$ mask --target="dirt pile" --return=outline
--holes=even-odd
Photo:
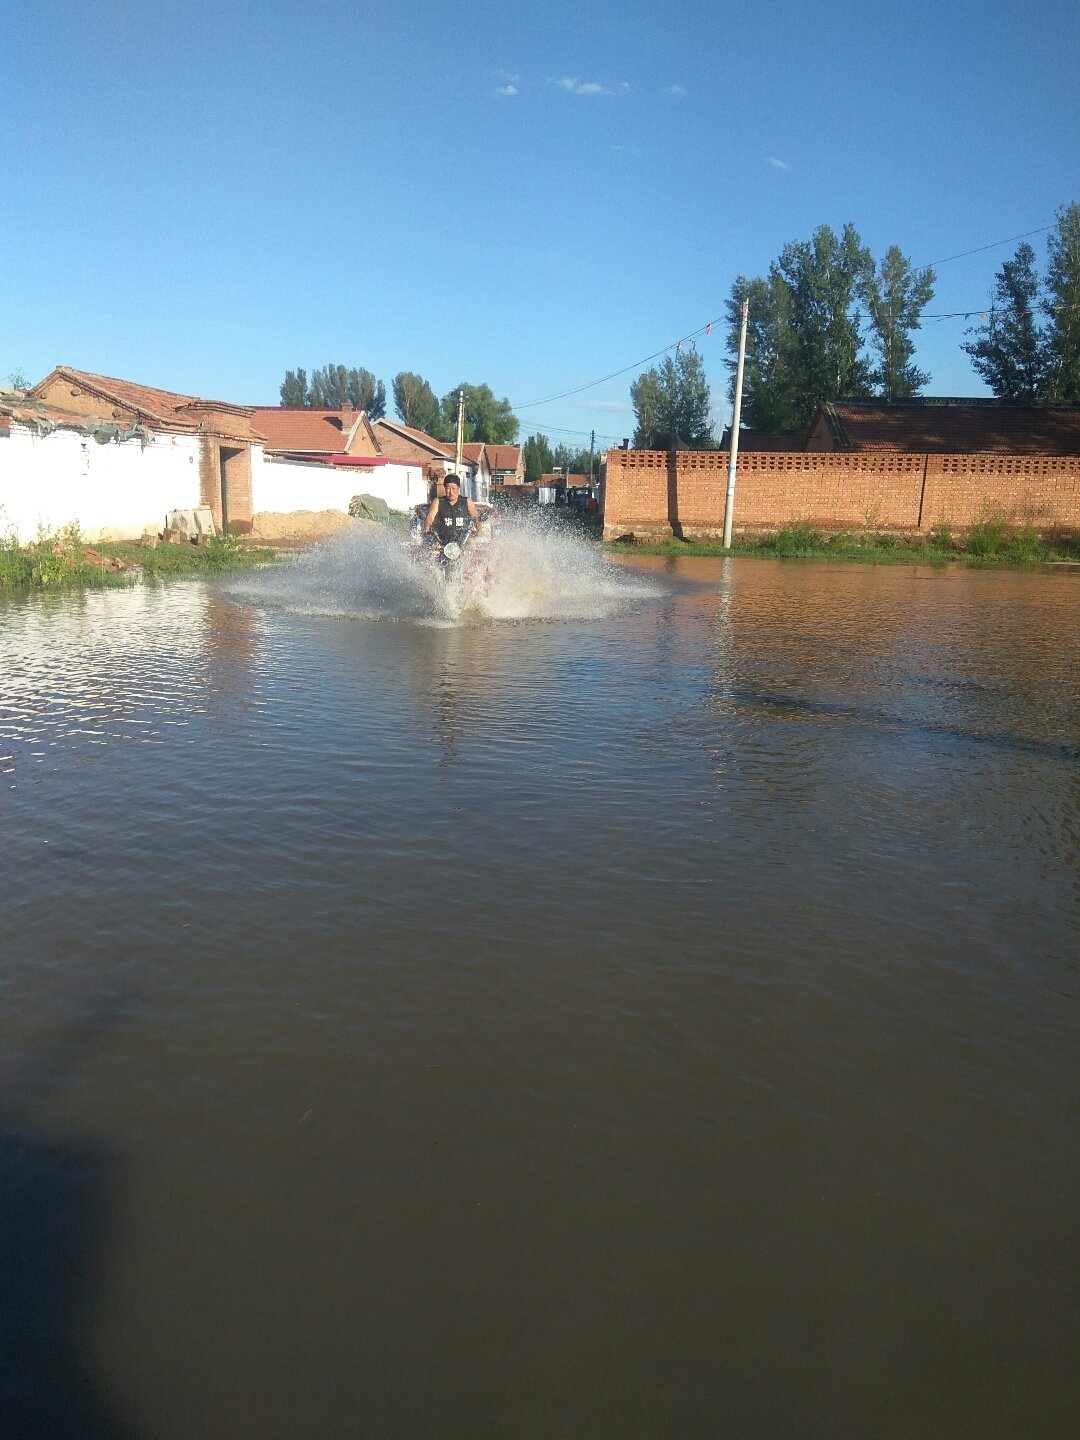
[[[369,523],[353,519],[335,508],[317,512],[302,510],[287,513],[277,512],[255,512],[251,538],[269,541],[285,540],[294,541],[314,541],[327,538],[343,528]]]

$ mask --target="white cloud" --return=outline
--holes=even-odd
[[[585,96],[610,96],[627,93],[630,87],[627,82],[621,82],[616,90],[595,81],[581,81],[575,76],[563,76],[550,79],[550,83],[556,87],[564,90],[568,93]]]
[[[517,87],[513,83],[509,83],[496,89],[493,94],[497,97],[507,98],[516,96],[519,93]]]
[[[782,171],[786,171],[790,168],[789,163],[775,157],[769,156],[767,160],[768,165],[777,170]]]
[[[675,98],[684,98],[687,93],[686,89],[679,84],[674,84],[668,88],[668,93]]]

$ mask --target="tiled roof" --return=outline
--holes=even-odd
[[[517,469],[522,453],[522,447],[508,444],[496,445],[490,444],[486,446],[489,465],[492,471],[512,471]]]
[[[249,407],[236,406],[224,401],[209,400],[186,394],[168,391],[90,372],[85,372],[61,365],[29,392],[32,396],[53,377],[69,379],[74,385],[122,404],[159,420],[179,420],[189,425],[195,417],[182,413],[190,406],[214,406],[244,414],[249,413]]]
[[[1080,455],[1080,406],[1022,405],[995,400],[934,398],[910,402],[837,402],[822,408],[837,446],[846,451],[900,451],[906,453],[999,453],[1019,455]]]
[[[9,394],[0,396],[0,415],[18,423],[33,426],[45,421],[46,427],[63,427],[88,431],[100,425],[114,424],[104,406],[100,415],[92,415],[68,410],[49,402],[27,396]]]
[[[465,460],[472,464],[479,466],[482,457],[486,448],[484,442],[471,442],[462,444],[462,455]]]
[[[350,431],[358,415],[357,411],[324,410],[301,408],[255,407],[252,418],[256,428],[266,439],[268,449],[296,452],[337,454],[343,452]]]
[[[454,447],[431,436],[395,421],[389,421],[384,418],[374,422],[373,427],[381,452],[391,458],[422,464],[434,457],[452,460],[456,457]]]

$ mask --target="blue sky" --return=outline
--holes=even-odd
[[[1070,3],[789,3],[537,3],[207,4],[184,0],[62,2],[6,8],[0,54],[3,196],[0,225],[0,376],[18,367],[35,381],[59,363],[239,403],[274,404],[285,369],[334,362],[368,367],[387,383],[403,368],[425,375],[439,395],[460,381],[485,382],[515,405],[525,435],[538,429],[577,445],[595,427],[601,445],[632,432],[628,390],[642,360],[721,315],[736,274],[763,274],[784,243],[851,220],[876,256],[894,243],[921,265],[1050,226],[1058,206],[1080,199],[1080,7]],[[933,314],[980,308],[1015,241],[940,265]],[[933,375],[927,394],[982,394],[960,345],[966,321],[926,322],[916,360]],[[723,325],[698,344],[718,398],[725,385]],[[628,374],[550,405],[528,404],[630,366]],[[1041,265],[1047,237],[1030,235]]]

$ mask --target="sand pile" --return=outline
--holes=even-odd
[[[317,512],[302,510],[287,513],[275,512],[256,512],[253,518],[252,538],[271,541],[276,540],[314,541],[327,538],[340,530],[368,523],[353,519],[343,512],[334,508]]]

